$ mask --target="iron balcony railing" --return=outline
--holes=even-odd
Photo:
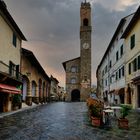
[[[17,79],[15,80],[20,80],[21,82],[22,79],[22,75],[19,71],[19,65],[14,65],[14,67],[12,67],[4,63],[5,62],[0,61],[0,73],[1,73],[5,75],[10,76],[12,78]]]

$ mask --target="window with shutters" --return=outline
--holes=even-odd
[[[124,78],[124,65],[121,70],[122,70],[122,75]]]
[[[116,72],[116,82],[118,79],[118,72]]]
[[[16,65],[16,78],[19,79],[19,65]]]
[[[120,56],[122,56],[124,52],[123,48],[123,44],[120,48]]]
[[[135,46],[135,34],[133,34],[130,39],[130,47],[132,50]]]
[[[112,61],[110,60],[109,65],[110,69],[112,66]]]
[[[119,54],[117,50],[116,55],[116,60],[117,62],[119,58]]]
[[[119,69],[119,78],[121,78],[121,69]]]
[[[129,63],[128,67],[128,71],[130,75],[131,73],[131,63]]]
[[[10,60],[9,65],[9,72],[10,76],[15,76],[16,74],[16,65],[12,62]]]
[[[136,57],[133,61],[133,70],[134,72],[137,71],[137,61]]]
[[[13,42],[12,42],[14,47],[18,46],[17,45],[17,35],[16,37],[15,33],[13,33]]]
[[[138,57],[138,69],[140,69],[140,54]]]
[[[12,61],[9,61],[9,72],[10,76],[14,77],[18,79],[19,79],[19,65],[15,65]]]

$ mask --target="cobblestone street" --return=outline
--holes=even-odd
[[[108,130],[99,128],[96,128],[91,126],[87,116],[87,112],[86,103],[81,102],[75,103],[64,103],[62,102],[58,103],[52,103],[39,106],[35,108],[31,109],[21,112],[2,118],[0,118],[0,140],[139,140],[140,136],[140,114],[134,112],[135,116],[131,114],[129,117],[130,123],[130,129],[128,130],[121,130],[117,128],[117,124],[114,125],[112,129]]]

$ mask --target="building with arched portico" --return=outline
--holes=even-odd
[[[33,52],[29,51],[30,50],[24,49],[22,47],[22,51],[21,68],[22,78],[23,86],[22,95],[22,99],[26,104],[31,105],[32,105],[32,102],[37,103],[45,103],[49,97],[50,87],[50,79],[34,55]]]

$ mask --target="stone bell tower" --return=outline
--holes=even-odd
[[[91,10],[90,3],[85,0],[86,1],[81,3],[80,12],[80,34],[80,57],[75,58],[67,61],[63,62],[63,66],[65,70],[66,74],[66,91],[67,95],[66,100],[69,101],[86,101],[87,97],[88,98],[91,91],[91,30],[92,32],[91,25]]]
[[[80,77],[81,91],[80,89],[81,95],[81,101],[85,101],[88,97],[91,91],[90,92],[91,88],[91,34],[92,30],[91,23],[91,10],[90,3],[85,0],[86,1],[81,3],[80,14],[81,23],[80,30],[80,59],[81,57],[80,66]]]

